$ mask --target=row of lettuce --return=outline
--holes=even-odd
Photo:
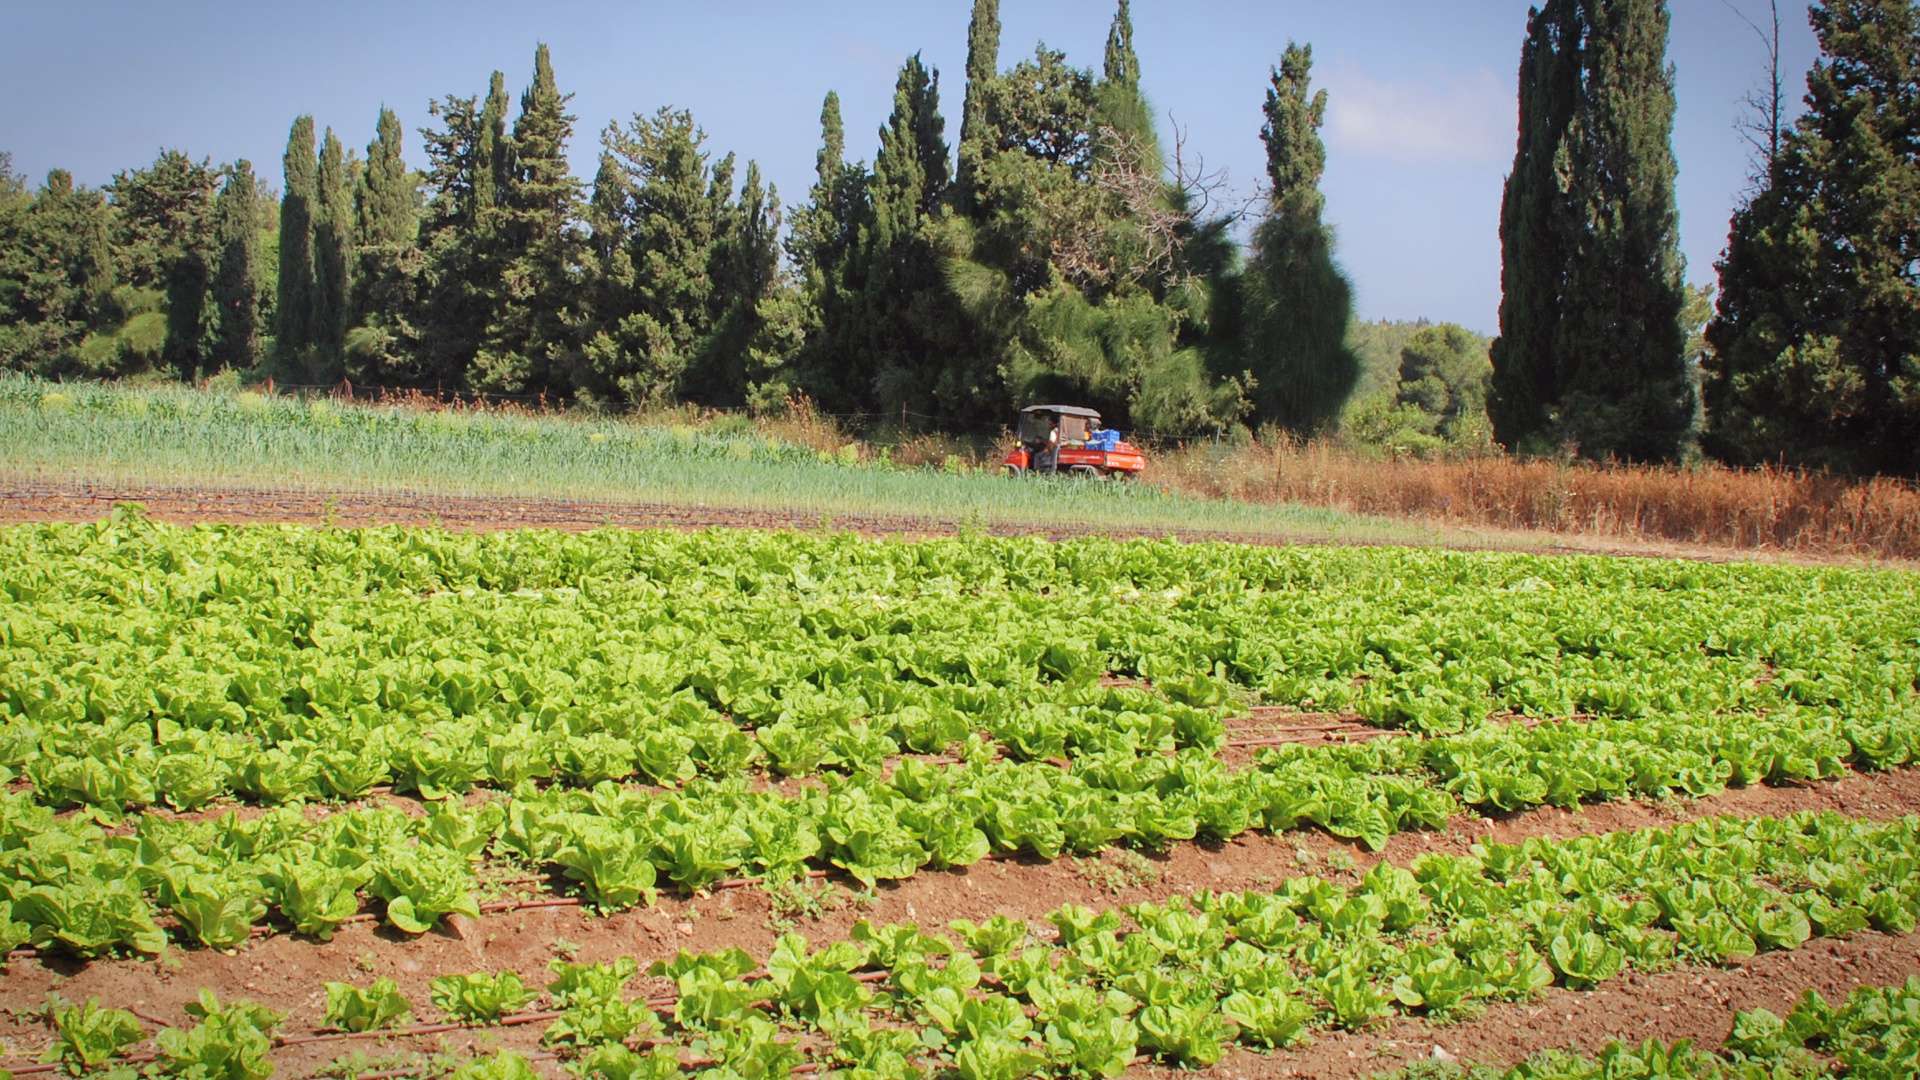
[[[841,535],[515,532],[464,536],[426,529],[172,528],[126,511],[100,523],[0,529],[0,776],[23,779],[50,805],[195,808],[229,795],[263,803],[357,797],[386,784],[431,798],[535,780],[586,789],[606,779],[677,786],[699,778],[871,771],[898,754],[995,753],[1017,761],[1219,747],[1225,717],[1250,700],[1338,712],[1421,733],[1471,732],[1493,717],[1699,720],[1812,709],[1858,725],[1912,714],[1920,672],[1920,574],[1362,549],[1290,550],[1091,539],[1068,544],[976,537],[906,543]],[[1110,687],[1108,675],[1148,681],[1148,688]]]
[[[663,995],[635,996],[636,962],[555,963],[542,1014],[526,1012],[540,997],[513,971],[436,978],[431,1000],[449,1021],[482,1025],[513,1019],[545,1023],[542,1042],[582,1076],[667,1078],[695,1065],[716,1075],[785,1076],[801,1065],[857,1077],[909,1077],[950,1070],[967,1080],[998,1080],[1042,1073],[1114,1077],[1143,1058],[1192,1068],[1214,1064],[1234,1045],[1267,1050],[1297,1045],[1318,1028],[1360,1029],[1391,1015],[1453,1020],[1494,1002],[1530,1000],[1550,985],[1586,991],[1633,973],[1719,963],[1872,929],[1911,933],[1920,901],[1920,818],[1877,823],[1826,813],[1774,818],[1725,818],[1585,838],[1478,844],[1469,855],[1426,854],[1404,868],[1384,861],[1353,881],[1301,876],[1270,892],[1197,893],[1101,911],[1069,904],[1047,916],[1048,929],[1003,916],[926,931],[914,924],[857,925],[848,938],[820,948],[789,934],[760,958],[736,949],[677,956],[649,968]],[[1860,1076],[1905,1076],[1889,1060],[1912,1064],[1920,987],[1859,995],[1837,1010],[1810,996],[1788,1019],[1754,1013],[1740,1019],[1727,1054],[1803,1062],[1793,1047],[1820,1046]],[[225,1076],[267,1076],[278,1015],[202,997],[197,1029],[163,1032],[155,1056],[158,1074],[179,1075],[212,1059],[250,1064]],[[146,1036],[136,1017],[92,1002],[52,1010],[58,1040],[48,1056],[76,1073],[109,1068]],[[367,987],[329,984],[325,1024],[346,1031],[404,1030],[413,1008],[389,980]],[[466,1076],[519,1075],[525,1059],[498,1057],[470,1064]],[[1582,1071],[1517,1076],[1660,1075]],[[1898,1055],[1889,1058],[1890,1025],[1899,1025]]]
[[[605,782],[591,789],[522,787],[513,793],[430,803],[422,815],[375,803],[318,816],[299,806],[191,819],[151,811],[110,827],[85,814],[59,814],[25,792],[0,794],[0,946],[30,945],[87,957],[123,949],[161,953],[171,937],[218,948],[233,948],[257,933],[288,930],[323,939],[348,920],[377,916],[402,932],[420,934],[451,914],[478,915],[482,880],[524,875],[604,911],[652,903],[661,887],[692,893],[738,877],[782,883],[811,870],[866,885],[972,864],[995,854],[1051,859],[1124,845],[1151,848],[1194,839],[1225,841],[1246,833],[1319,828],[1379,851],[1397,831],[1446,827],[1465,811],[1495,813],[1549,804],[1568,807],[1622,797],[1707,796],[1733,784],[1814,780],[1911,761],[1920,735],[1920,715],[1874,725],[1842,721],[1810,710],[1755,719],[1510,724],[1456,736],[1266,750],[1249,767],[1231,768],[1205,753],[1084,756],[1071,768],[983,759],[949,765],[904,760],[888,773],[864,773],[786,789],[752,786],[742,777],[663,791]]]

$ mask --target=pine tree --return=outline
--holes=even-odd
[[[1664,0],[1550,0],[1530,20],[1521,73],[1521,135],[1503,209],[1503,281],[1517,292],[1502,302],[1502,340],[1496,343],[1492,414],[1498,436],[1507,446],[1572,444],[1588,457],[1670,461],[1687,450],[1695,414],[1694,383],[1680,323],[1685,297],[1674,194],[1673,75],[1665,60],[1669,18]]]
[[[1469,440],[1477,433],[1484,441],[1487,382],[1490,372],[1486,340],[1455,324],[1445,323],[1417,330],[1402,349],[1397,402],[1414,408],[1432,423],[1431,434],[1453,443]]]
[[[1319,187],[1325,164],[1325,147],[1319,135],[1327,107],[1327,91],[1311,91],[1311,48],[1290,43],[1272,74],[1264,106],[1266,121],[1262,129],[1271,192],[1267,215],[1257,228],[1248,274],[1248,348],[1245,363],[1255,379],[1254,400],[1258,417],[1307,434],[1334,426],[1359,379],[1360,363],[1346,343],[1352,308],[1351,287],[1334,260],[1331,230],[1322,221],[1323,198]]]
[[[56,376],[68,373],[107,377],[131,372],[142,358],[126,356],[104,332],[120,313],[113,297],[115,273],[108,231],[109,210],[100,192],[75,186],[68,171],[52,169],[39,193],[29,194],[22,179],[13,175],[0,153],[0,368]]]
[[[115,303],[131,317],[120,335],[129,347],[128,367],[146,368],[161,360],[180,378],[192,378],[205,360],[212,321],[207,298],[216,250],[211,216],[222,173],[205,158],[195,161],[179,150],[163,150],[150,167],[117,173],[106,189],[112,205],[109,227],[117,274],[134,292],[124,298],[116,292]]]
[[[1920,12],[1910,0],[1825,0],[1809,12],[1821,54],[1807,76],[1806,113],[1786,132],[1761,190],[1736,212],[1721,274],[1718,312],[1706,335],[1713,346],[1705,378],[1710,452],[1734,462],[1780,461],[1848,470],[1920,474],[1920,185]]]
[[[320,382],[331,383],[344,375],[343,347],[350,306],[349,260],[354,226],[350,169],[341,143],[330,127],[324,134],[316,172],[317,210],[314,221],[314,304],[312,318],[312,339],[315,353],[314,370]]]
[[[284,185],[279,224],[279,270],[277,283],[275,352],[284,374],[305,378],[307,355],[315,340],[316,279],[314,248],[317,190],[314,118],[306,114],[294,120],[283,160]]]
[[[998,0],[974,0],[970,21],[961,135],[955,188],[963,209],[970,209],[976,192],[976,172],[996,140],[988,128],[985,114],[987,88],[998,76],[1001,31]]]
[[[210,359],[213,369],[251,369],[259,360],[259,320],[258,249],[256,181],[249,161],[242,159],[236,161],[214,205],[214,227],[218,248],[212,291],[216,319]]]

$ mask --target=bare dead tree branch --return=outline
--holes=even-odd
[[[1235,200],[1230,175],[1226,169],[1208,170],[1204,156],[1198,156],[1192,166],[1188,167],[1186,151],[1187,130],[1170,111],[1167,122],[1174,135],[1174,152],[1168,182],[1187,204],[1194,222],[1208,221],[1214,205],[1218,202],[1224,209],[1213,218],[1234,225],[1248,216],[1265,201],[1265,192],[1258,188],[1243,199]]]
[[[1097,129],[1091,142],[1096,149],[1084,183],[1062,185],[1041,191],[1036,201],[1045,219],[1050,262],[1068,279],[1083,286],[1154,281],[1170,287],[1183,286],[1192,275],[1182,259],[1184,245],[1206,225],[1238,223],[1264,202],[1263,192],[1238,200],[1226,169],[1209,169],[1204,158],[1189,151],[1187,130],[1170,116],[1173,146],[1168,160],[1140,137],[1109,126]]]
[[[1764,182],[1778,159],[1784,124],[1784,90],[1781,72],[1781,34],[1778,0],[1768,0],[1769,25],[1764,27],[1730,0],[1721,0],[1760,40],[1768,60],[1767,77],[1760,87],[1743,95],[1740,102],[1743,112],[1733,125],[1748,144],[1755,158],[1751,178],[1756,185]]]

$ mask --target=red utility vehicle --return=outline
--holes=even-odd
[[[1129,478],[1143,472],[1146,460],[1137,448],[1121,440],[1117,431],[1100,430],[1101,415],[1096,411],[1081,407],[1058,405],[1036,405],[1020,410],[1018,428],[1019,444],[1002,463],[1009,476],[1019,476],[1034,473],[1065,474],[1087,477]]]

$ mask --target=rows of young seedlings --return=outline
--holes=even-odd
[[[455,535],[428,529],[170,528],[124,512],[103,523],[0,528],[0,778],[22,780],[41,802],[114,811],[156,804],[190,810],[232,796],[260,803],[354,799],[385,786],[431,798],[530,782],[585,789],[609,780],[677,786],[701,779],[873,771],[900,754],[992,753],[1017,761],[1219,747],[1225,717],[1247,701],[1358,713],[1373,723],[1431,734],[1479,729],[1490,717],[1707,720],[1809,709],[1859,726],[1912,713],[1920,658],[1920,574],[1359,549],[1288,550],[1166,543],[968,538],[907,543],[828,535],[632,533]],[[1101,686],[1108,674],[1146,681],[1145,687]]]
[[[555,962],[545,1002],[513,972],[437,978],[432,1002],[451,1024],[543,1024],[543,1044],[582,1076],[666,1078],[696,1067],[717,1075],[782,1076],[802,1067],[861,1077],[908,1077],[946,1068],[969,1080],[994,1080],[1045,1073],[1115,1077],[1142,1058],[1190,1067],[1214,1063],[1234,1044],[1261,1050],[1293,1046],[1320,1028],[1360,1028],[1394,1013],[1444,1020],[1469,1014],[1487,1002],[1528,1000],[1549,986],[1589,990],[1629,972],[1716,963],[1868,930],[1912,933],[1920,902],[1920,818],[1875,823],[1827,813],[1751,819],[1726,818],[1577,839],[1480,844],[1468,855],[1426,854],[1405,867],[1382,862],[1353,882],[1301,876],[1270,892],[1201,893],[1103,911],[1068,904],[1047,917],[1047,930],[1005,916],[928,931],[912,924],[858,925],[848,939],[818,948],[790,934],[762,958],[738,950],[680,955],[649,969],[673,990],[651,999],[634,993],[635,962],[586,965]],[[150,1070],[179,1076],[208,1055],[269,1065],[271,1048],[312,1038],[273,1030],[282,1019],[247,1005],[224,1007],[207,998],[196,1029],[163,1033]],[[105,1068],[145,1038],[137,1018],[91,1002],[54,1011],[59,1038],[49,1057],[76,1068]],[[326,1026],[345,1031],[425,1032],[405,1026],[414,1008],[387,982],[367,987],[329,985]],[[1752,1018],[1735,1035],[1750,1049],[1858,1037],[1875,1013],[1820,1011],[1810,1003],[1785,1022]],[[505,1055],[469,1064],[468,1076],[521,1076],[525,1059]]]
[[[1764,719],[1686,723],[1649,720],[1503,726],[1452,737],[1270,750],[1246,768],[1228,768],[1207,754],[1082,756],[1071,769],[985,759],[939,766],[906,759],[886,774],[864,773],[790,791],[750,788],[744,781],[698,782],[674,792],[605,783],[588,790],[524,787],[483,801],[437,800],[421,816],[376,803],[315,817],[295,806],[193,819],[146,812],[117,827],[41,805],[28,793],[0,793],[0,947],[30,945],[87,958],[122,950],[161,953],[170,938],[230,949],[261,933],[287,930],[324,940],[347,921],[377,917],[405,933],[420,934],[451,914],[481,915],[483,879],[517,878],[540,894],[545,886],[606,912],[652,902],[662,888],[688,893],[747,878],[779,883],[808,873],[840,875],[868,886],[1005,854],[1051,859],[1123,845],[1150,848],[1193,839],[1227,840],[1247,832],[1321,828],[1379,850],[1396,831],[1445,827],[1460,814],[1676,794],[1707,795],[1734,783],[1821,779],[1854,767],[1883,767],[1910,761],[1920,716],[1867,726],[1795,712]]]

